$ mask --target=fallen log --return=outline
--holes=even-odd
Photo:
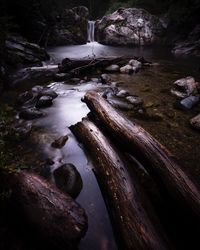
[[[113,136],[120,142],[127,151],[131,153],[141,162],[164,191],[172,197],[180,206],[181,210],[185,208],[191,215],[194,214],[196,218],[200,218],[200,193],[197,187],[175,162],[173,157],[170,152],[139,125],[130,121],[121,115],[103,98],[96,92],[87,92],[84,98],[84,101],[88,106],[92,113],[109,132]]]
[[[24,171],[19,172],[21,173],[11,174],[7,177],[11,184],[12,192],[12,197],[17,208],[25,217],[30,224],[47,239],[58,247],[63,246],[68,249],[73,249],[78,244],[80,240],[85,234],[87,230],[87,217],[83,209],[68,195],[61,192],[53,185],[49,183],[39,176],[35,174]]]
[[[95,124],[87,119],[83,119],[83,120],[70,128],[75,135],[84,145],[89,152],[94,162],[94,170],[108,208],[118,241],[122,249],[130,250],[149,249],[155,250],[170,249],[167,245],[162,233],[162,230],[157,220],[152,221],[147,213],[143,207],[137,188],[136,181],[134,181],[127,170],[122,158],[117,150],[95,125]]]
[[[74,76],[85,73],[91,70],[92,69],[103,69],[108,66],[112,64],[116,64],[123,65],[129,61],[131,59],[120,57],[112,57],[110,58],[101,58],[81,60],[74,60],[67,58],[64,59],[59,67],[59,71],[62,73],[68,73],[72,76]]]

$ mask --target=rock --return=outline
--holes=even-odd
[[[200,130],[200,114],[196,116],[190,120],[190,123],[192,127],[198,130]]]
[[[105,71],[112,73],[119,72],[120,68],[118,65],[111,65],[107,67],[106,66]]]
[[[109,75],[107,74],[102,74],[100,77],[102,85],[103,84],[109,84],[111,81],[111,79]]]
[[[108,88],[104,91],[102,95],[104,97],[102,98],[106,98],[104,99],[110,98],[114,96],[118,93],[118,88],[114,87],[109,87],[111,88]]]
[[[13,74],[9,76],[9,80],[12,86],[16,86],[20,84],[24,84],[39,83],[46,83],[51,80],[53,80],[55,75],[58,71],[58,67],[55,65],[53,65],[51,66],[34,67],[26,68],[22,69]]]
[[[129,65],[132,65],[130,66],[137,68],[135,69],[140,69],[142,67],[142,63],[136,60],[133,59],[129,61]]]
[[[129,94],[129,92],[125,90],[120,90],[116,95],[117,97],[124,98],[128,96]]]
[[[57,93],[49,88],[43,88],[41,92],[40,91],[39,96],[43,96],[52,97],[50,98],[54,99],[59,95]]]
[[[43,87],[39,85],[34,86],[31,90],[32,90],[32,93],[37,94],[39,94],[43,89]]]
[[[97,41],[104,44],[113,45],[148,45],[155,44],[161,41],[164,32],[166,28],[160,20],[157,16],[152,15],[143,9],[131,8],[121,8],[110,15],[105,16],[100,20],[96,22]]]
[[[113,98],[109,98],[108,101],[112,106],[118,109],[125,111],[129,111],[134,109],[134,106],[132,104],[125,102],[127,101],[122,101],[121,99]]]
[[[45,115],[44,114],[44,113],[34,108],[30,108],[22,110],[19,114],[19,118],[21,119],[30,120],[39,118]]]
[[[175,55],[181,56],[192,55],[196,56],[200,56],[200,24],[198,24],[189,34],[187,38],[183,41],[178,41],[175,45],[175,46],[172,51]]]
[[[178,108],[188,110],[195,106],[198,102],[199,102],[200,98],[199,96],[190,96],[182,100],[176,105]]]
[[[99,82],[99,79],[97,78],[91,78],[91,81],[97,83]]]
[[[25,92],[20,94],[17,98],[16,102],[18,105],[22,105],[26,103],[28,101],[33,98],[33,94],[29,91],[27,91]]]
[[[70,195],[71,197],[75,198],[78,196],[82,189],[83,183],[82,184],[82,179],[79,173],[74,165],[70,164],[65,164],[60,167],[56,169],[53,173],[55,180],[56,186],[64,192]]]
[[[135,106],[139,106],[143,104],[143,100],[139,97],[137,96],[127,96],[126,99],[127,101]]]
[[[130,74],[134,72],[135,70],[135,68],[130,65],[126,65],[120,68],[120,72],[123,74]]]
[[[19,66],[17,67],[24,66],[37,66],[42,64],[42,61],[49,59],[49,56],[45,50],[36,44],[30,43],[24,38],[15,36],[8,36],[8,37],[5,44],[5,49],[6,53],[5,54],[6,56],[5,61],[10,65],[14,67]]]
[[[176,96],[180,98],[185,98],[193,94],[196,94],[198,92],[198,88],[197,90],[199,84],[197,83],[193,77],[189,76],[188,77],[180,79],[174,82],[174,87],[175,88],[171,89],[171,93]]]
[[[43,96],[39,98],[36,104],[36,108],[46,108],[52,106],[53,102],[52,103],[53,98],[49,96]]]
[[[50,145],[55,148],[59,148],[59,149],[63,147],[68,139],[68,138],[67,134],[66,136],[63,136],[56,140]]]

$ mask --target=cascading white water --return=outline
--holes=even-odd
[[[87,30],[88,34],[88,42],[94,42],[95,40],[95,21],[88,21],[88,26]]]

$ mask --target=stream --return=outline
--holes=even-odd
[[[198,164],[200,155],[199,150],[199,133],[190,128],[188,120],[200,112],[198,106],[189,111],[183,111],[174,109],[175,97],[170,94],[170,90],[174,81],[192,74],[195,78],[200,81],[198,69],[199,65],[197,60],[193,58],[175,58],[168,50],[160,48],[129,48],[106,46],[93,42],[85,45],[55,47],[47,49],[51,57],[51,61],[47,64],[56,64],[65,58],[74,58],[78,59],[82,58],[124,56],[142,56],[147,60],[157,63],[154,66],[145,68],[133,75],[113,74],[111,76],[113,82],[118,82],[119,88],[126,90],[141,97],[144,101],[147,110],[151,113],[159,115],[160,119],[147,119],[136,115],[132,112],[123,112],[130,120],[134,119],[162,143],[177,157],[180,164],[187,173],[193,177],[197,183],[200,179],[200,170]],[[92,89],[103,92],[108,86],[90,80],[90,77],[99,77],[97,76],[89,76],[88,80],[84,83],[80,84],[72,84],[67,82],[54,82],[48,83],[49,87],[58,93],[58,97],[53,102],[53,106],[49,108],[44,109],[46,116],[42,118],[31,121],[19,121],[24,126],[30,125],[34,128],[29,140],[25,142],[24,161],[26,164],[31,166],[39,164],[47,159],[51,159],[54,163],[47,167],[51,173],[59,166],[65,163],[71,163],[75,165],[80,173],[83,180],[83,188],[77,200],[86,211],[89,221],[89,226],[87,234],[80,244],[79,249],[84,250],[94,249],[97,250],[113,250],[117,249],[107,210],[104,203],[103,198],[94,174],[92,170],[92,163],[80,144],[78,143],[68,127],[76,123],[86,116],[89,111],[86,105],[80,101],[87,91]],[[69,139],[62,149],[56,149],[50,146],[55,139],[68,134]],[[23,90],[26,90],[26,86],[22,86]]]

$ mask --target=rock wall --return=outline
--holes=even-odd
[[[160,42],[164,34],[166,28],[162,21],[157,17],[151,14],[144,9],[130,8],[124,9],[126,8],[122,8],[109,15],[105,16],[100,20],[96,21],[96,31],[97,41],[104,44],[115,45],[150,45],[155,44]]]

